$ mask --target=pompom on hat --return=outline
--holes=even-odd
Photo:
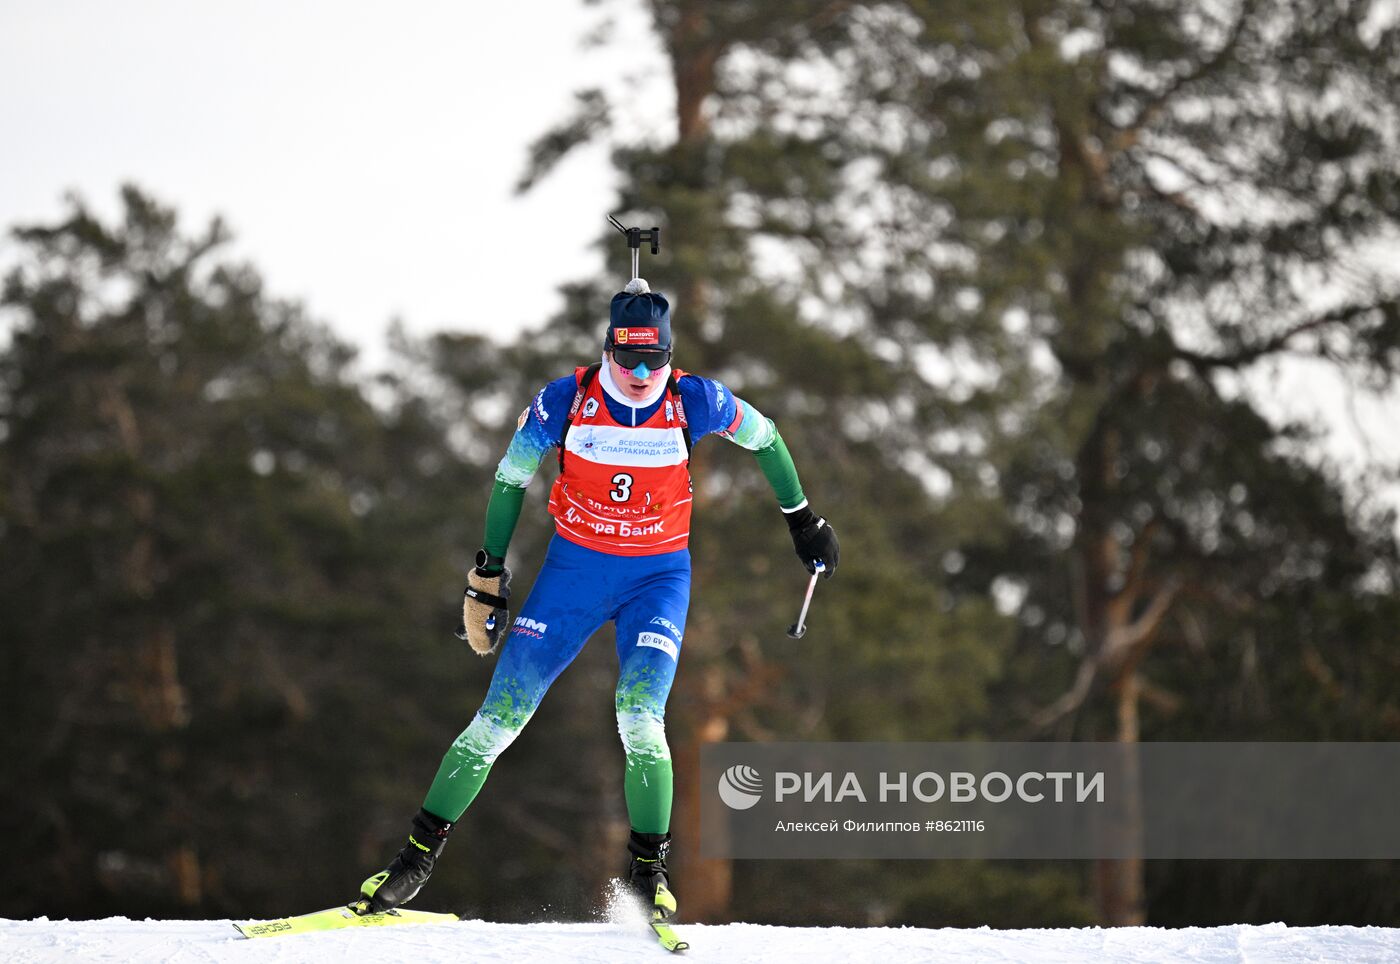
[[[652,292],[644,279],[635,278],[612,298],[610,309],[610,323],[605,339],[605,349],[624,348],[643,351],[647,350],[668,351],[673,348],[669,302],[660,292]]]

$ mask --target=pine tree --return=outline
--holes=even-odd
[[[731,88],[736,66],[755,51],[803,49],[816,36],[836,35],[851,4],[653,3],[653,20],[671,61],[677,104],[675,139],[661,146],[638,145],[627,131],[611,131],[619,111],[596,91],[579,96],[580,112],[541,137],[523,183],[527,188],[588,137],[613,136],[623,186],[615,209],[662,227],[666,250],[643,270],[654,287],[673,296],[678,365],[724,382],[779,424],[816,509],[828,515],[855,562],[818,590],[811,634],[798,645],[782,635],[801,598],[803,579],[770,494],[747,454],[714,442],[697,450],[692,465],[696,480],[694,557],[696,590],[668,726],[678,775],[676,868],[688,918],[719,921],[730,916],[736,887],[730,862],[698,859],[699,744],[729,738],[892,738],[912,731],[926,739],[976,731],[985,723],[987,682],[998,677],[1011,626],[984,598],[952,601],[927,578],[953,543],[936,529],[921,483],[904,462],[898,440],[918,431],[927,415],[911,365],[890,363],[870,340],[841,334],[803,310],[805,294],[754,269],[762,242],[796,233],[776,220],[754,223],[735,209],[761,191],[798,180],[812,201],[833,197],[841,186],[820,145],[778,136],[758,118],[731,119],[745,100]],[[606,297],[622,282],[615,279],[570,290],[570,308],[530,343],[557,367],[596,355]],[[858,904],[841,910],[853,923],[879,919],[887,910]],[[744,906],[775,913],[756,877]],[[908,686],[911,679],[925,679],[939,691],[936,700]],[[858,683],[842,673],[843,664],[866,667]]]
[[[267,296],[255,271],[219,256],[227,234],[217,222],[192,238],[180,230],[174,213],[135,188],[126,188],[119,221],[107,224],[77,200],[60,223],[17,229],[19,263],[6,280],[3,305],[15,324],[0,364],[0,619],[5,627],[4,704],[24,726],[7,728],[5,828],[13,858],[28,868],[12,906],[18,914],[186,913],[274,914],[351,889],[365,869],[358,832],[399,840],[413,801],[403,784],[420,782],[440,739],[422,719],[443,720],[462,664],[442,661],[460,579],[445,546],[463,542],[425,518],[477,479],[412,404],[381,410],[369,404],[348,368],[354,354],[292,305]],[[311,838],[316,855],[269,886],[267,871]],[[382,811],[388,827],[362,816]]]
[[[1370,611],[1396,593],[1393,516],[1377,513],[1318,461],[1315,434],[1269,422],[1243,379],[1261,362],[1286,353],[1315,358],[1376,389],[1392,388],[1400,353],[1400,280],[1376,255],[1396,238],[1400,203],[1395,167],[1400,50],[1394,21],[1370,3],[1118,4],[1042,0],[1014,3],[880,5],[854,10],[837,42],[753,65],[746,89],[783,91],[762,108],[842,167],[843,191],[795,198],[767,180],[753,180],[759,209],[814,244],[798,246],[816,290],[910,354],[924,353],[930,391],[962,397],[961,418],[915,448],[960,486],[983,491],[994,521],[950,556],[959,592],[997,596],[1020,615],[1024,677],[1010,692],[1036,732],[1137,741],[1142,704],[1167,711],[1189,697],[1163,689],[1147,672],[1164,644],[1193,642],[1210,654],[1229,650],[1242,618],[1267,621],[1286,598],[1325,584],[1332,600]],[[1141,923],[1145,913],[1141,863],[1102,863],[1095,888],[1103,920]],[[1025,698],[1066,651],[1077,665],[1060,697],[1033,710]],[[1295,623],[1274,654],[1333,642]],[[859,266],[822,287],[832,256]],[[805,91],[784,83],[800,70],[819,79]]]
[[[1395,22],[1378,4],[1245,2],[1175,5],[1027,0],[1023,2],[736,5],[654,3],[655,21],[675,67],[679,138],[672,149],[621,152],[627,207],[664,209],[703,242],[674,259],[713,365],[749,334],[747,360],[762,355],[796,408],[798,385],[816,398],[840,398],[847,422],[879,440],[875,453],[820,435],[844,509],[859,502],[850,478],[877,465],[884,493],[901,491],[901,470],[920,480],[925,498],[901,501],[907,537],[890,539],[923,566],[924,598],[997,605],[1020,623],[1015,672],[998,691],[1018,712],[1003,734],[1138,740],[1144,703],[1166,725],[1202,688],[1173,692],[1150,668],[1178,677],[1176,647],[1190,647],[1196,681],[1203,661],[1232,657],[1242,625],[1287,627],[1269,652],[1326,686],[1332,672],[1314,656],[1337,640],[1318,620],[1287,622],[1301,594],[1319,587],[1367,630],[1366,659],[1384,659],[1378,621],[1396,592],[1394,521],[1321,459],[1316,429],[1270,422],[1248,380],[1263,361],[1310,356],[1379,391],[1391,388],[1400,354],[1400,284],[1391,268],[1400,202],[1395,167],[1400,60]],[[1095,881],[1103,921],[1137,923],[1145,918],[1142,864],[1103,862]],[[749,257],[759,243],[783,259],[755,273]],[[1258,678],[1220,682],[1228,691],[1258,685]],[[1279,707],[1261,726],[1283,728]],[[740,391],[755,390],[737,365]]]

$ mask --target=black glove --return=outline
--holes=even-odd
[[[805,506],[797,511],[784,513],[793,540],[797,555],[809,573],[815,573],[818,560],[825,565],[824,578],[830,578],[836,569],[839,559],[839,544],[833,528],[824,518],[815,515],[810,508]]]
[[[477,552],[476,567],[468,574],[468,583],[464,592],[462,621],[456,631],[457,637],[468,641],[473,651],[483,656],[493,653],[507,634],[509,626],[508,601],[510,594],[511,571],[505,566],[502,558],[489,556],[484,549]]]

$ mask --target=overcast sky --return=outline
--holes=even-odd
[[[118,184],[132,180],[179,210],[191,232],[217,213],[224,215],[238,238],[234,252],[258,266],[274,295],[295,298],[361,348],[369,368],[384,360],[383,333],[396,316],[417,334],[451,328],[511,334],[544,322],[559,304],[556,286],[598,270],[600,254],[591,248],[614,197],[614,178],[604,149],[581,151],[524,199],[512,195],[531,140],[569,111],[575,89],[604,85],[625,108],[620,119],[632,138],[670,138],[674,93],[642,0],[612,0],[591,8],[579,0],[473,4],[436,0],[403,4],[316,0],[183,0],[3,0],[0,14],[0,227],[58,217],[64,192],[77,189],[99,212],[115,213]],[[1329,427],[1325,451],[1352,464],[1400,461],[1397,400],[1357,396],[1345,379],[1312,365],[1286,364],[1258,367],[1247,380],[1272,417],[1314,419]],[[626,248],[611,249],[619,282],[628,276]],[[609,42],[587,49],[582,38],[599,31]],[[0,266],[13,256],[13,247],[0,240]]]
[[[179,210],[187,231],[222,213],[237,236],[235,252],[261,269],[273,294],[303,300],[313,313],[366,350],[368,362],[382,356],[383,331],[394,316],[419,333],[447,328],[508,333],[543,322],[558,304],[556,285],[598,270],[600,255],[589,247],[610,212],[614,180],[603,148],[581,152],[523,199],[512,195],[532,139],[569,111],[574,89],[600,85],[631,92],[629,120],[641,136],[668,136],[672,87],[641,0],[617,0],[591,9],[578,0],[534,0],[517,3],[224,2],[157,0],[8,0],[0,5],[0,226],[57,218],[65,191],[78,190],[98,211],[115,214],[118,185],[132,180]],[[582,37],[604,25],[607,46],[585,51]],[[628,270],[625,245],[614,252],[621,281]]]

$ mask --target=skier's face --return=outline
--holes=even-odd
[[[637,368],[629,369],[621,365],[610,350],[608,357],[614,382],[631,400],[640,401],[651,395],[665,375],[665,361],[658,359],[656,370]],[[643,377],[637,373],[644,370],[648,373]]]

